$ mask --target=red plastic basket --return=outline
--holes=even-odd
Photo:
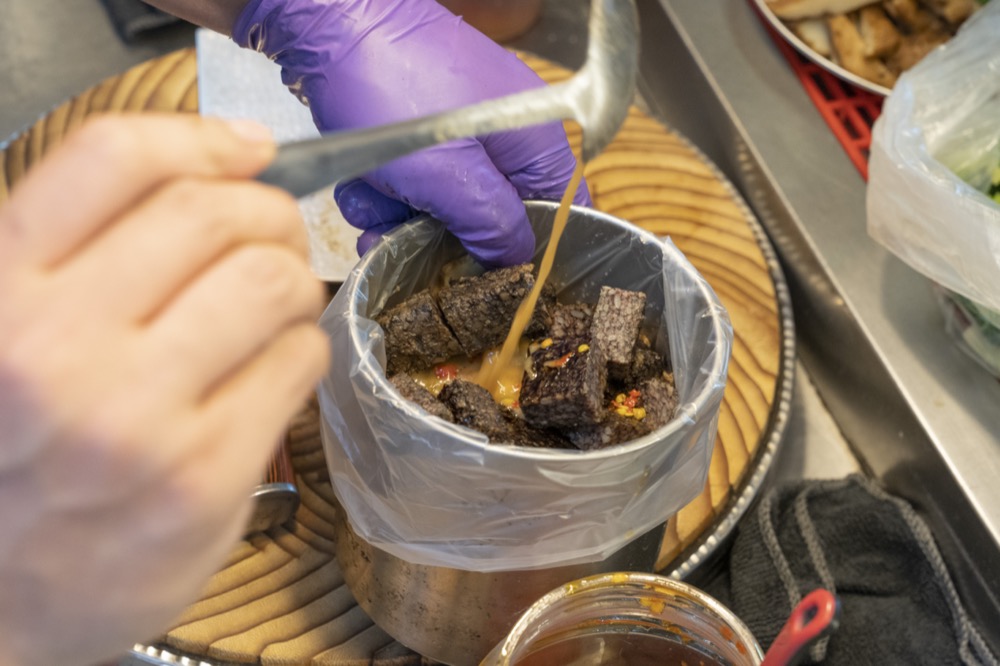
[[[792,47],[758,12],[760,18],[774,41],[793,69],[817,109],[865,180],[868,176],[868,159],[871,140],[871,128],[881,112],[883,98],[841,79],[805,57]]]

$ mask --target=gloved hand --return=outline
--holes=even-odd
[[[328,362],[328,342],[315,323],[323,304],[323,289],[309,271],[306,237],[296,202],[282,192],[247,180],[273,159],[275,147],[267,135],[250,140],[221,121],[186,117],[147,116],[103,118],[74,133],[20,182],[0,212],[0,624],[1,662],[21,665],[92,664],[159,635],[221,565],[246,524],[251,494],[284,427],[309,394]]]
[[[463,106],[542,85],[542,81],[515,56],[476,31],[433,0],[250,0],[234,25],[233,38],[238,44],[266,53],[281,65],[284,83],[309,106],[320,131],[351,129],[388,123]],[[534,239],[521,198],[561,199],[575,164],[560,122],[436,146],[385,165],[363,179],[340,184],[334,193],[345,219],[364,232],[357,245],[362,254],[386,231],[414,214],[410,207],[430,213],[445,223],[474,257],[489,267],[529,261],[534,249]],[[574,196],[577,203],[590,204],[585,185]]]

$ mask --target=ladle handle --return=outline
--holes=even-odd
[[[258,177],[259,181],[279,187],[300,198],[345,179],[359,176],[385,163],[421,149],[452,140],[560,120],[573,119],[575,112],[568,100],[567,92],[572,80],[563,83],[518,93],[454,110],[398,123],[358,130],[328,133],[318,138],[281,145],[274,161]]]
[[[806,596],[796,607],[767,652],[761,666],[792,666],[798,664],[810,646],[817,640],[835,630],[839,621],[839,602],[832,593],[824,589],[816,589]]]

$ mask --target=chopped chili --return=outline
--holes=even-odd
[[[443,380],[453,380],[459,375],[458,367],[454,364],[443,364],[436,367],[434,371],[436,378]]]

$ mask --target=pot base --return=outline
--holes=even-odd
[[[507,634],[524,611],[545,594],[565,583],[597,573],[624,571],[652,572],[664,530],[663,524],[634,540],[604,560],[587,564],[530,570],[482,573],[449,568],[412,564],[379,549],[359,537],[350,526],[339,506],[334,524],[336,535],[336,554],[346,582],[357,602],[380,628],[404,645],[425,657],[453,666],[476,666]]]

